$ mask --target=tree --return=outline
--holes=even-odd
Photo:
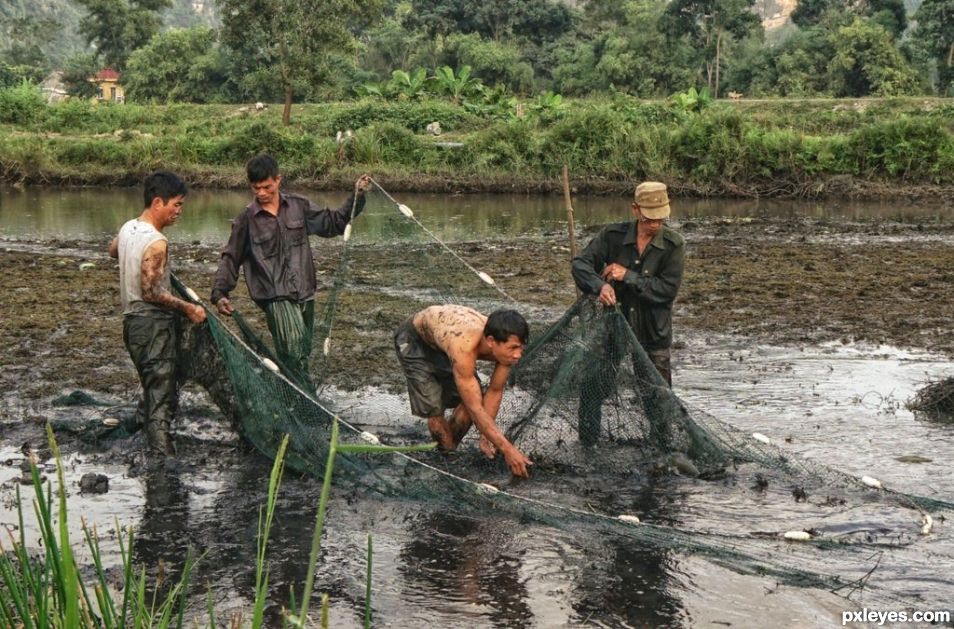
[[[823,17],[828,11],[833,9],[834,5],[833,0],[798,0],[797,6],[792,12],[790,16],[795,25],[803,29],[817,25],[821,22]]]
[[[667,37],[660,27],[665,5],[655,0],[613,0],[609,2],[591,2],[586,7],[584,22],[580,32],[565,36],[558,56],[559,64],[554,73],[554,88],[566,94],[585,94],[597,91],[617,90],[641,97],[663,96],[682,89],[694,81],[696,60],[692,51],[683,39]]]
[[[430,36],[475,33],[499,43],[515,39],[525,39],[538,44],[556,39],[572,27],[573,13],[565,3],[548,0],[484,0],[477,2],[470,0],[412,0],[412,9],[405,18],[405,25],[412,29],[425,30]]]
[[[156,35],[147,45],[134,52],[130,57],[124,77],[127,99],[134,101],[152,101],[161,103],[184,102],[204,103],[224,100],[223,89],[228,81],[227,69],[217,50],[215,34],[211,28],[195,27],[188,29],[176,29]]]
[[[531,93],[533,86],[534,74],[532,66],[522,59],[519,49],[513,45],[485,39],[476,33],[452,35],[446,39],[443,60],[444,64],[454,67],[471,66],[473,76],[490,86],[503,85],[517,93]]]
[[[918,90],[918,73],[902,56],[889,32],[882,26],[856,17],[852,23],[839,29],[833,36],[835,53],[829,64],[829,74],[837,96],[857,97],[870,95],[889,96],[915,94]]]
[[[95,47],[98,59],[106,65],[122,72],[131,53],[147,43],[158,31],[162,23],[160,15],[160,11],[171,6],[171,0],[74,0],[88,11],[80,21],[79,29],[86,39],[87,43]]]
[[[246,86],[258,85],[260,89],[277,84],[284,99],[283,124],[290,124],[291,109],[296,93],[305,92],[330,79],[334,65],[333,58],[352,51],[356,43],[354,32],[380,17],[384,0],[218,0],[223,22],[222,41],[239,57],[244,70]]]
[[[947,94],[954,82],[954,0],[925,0],[914,16],[917,22],[915,33],[915,40],[936,60],[938,72],[938,93]]]
[[[68,93],[72,96],[84,98],[90,98],[96,95],[97,87],[90,79],[101,67],[94,52],[73,56],[66,64],[64,68],[63,81]]]
[[[49,59],[43,48],[44,43],[55,39],[62,26],[59,22],[51,18],[28,16],[7,18],[0,20],[0,31],[3,35],[2,57],[6,63],[12,66],[26,66],[34,68],[40,73],[49,70]]]
[[[905,5],[903,0],[868,0],[868,9],[866,13],[874,23],[880,24],[896,39],[900,39],[907,27],[907,15]]]
[[[761,22],[753,10],[754,0],[673,0],[666,9],[664,19],[667,31],[672,35],[686,38],[698,46],[702,55],[708,85],[714,97],[718,97],[723,52],[727,45],[762,31]]]

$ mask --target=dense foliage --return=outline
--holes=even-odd
[[[902,0],[800,0],[788,26],[765,33],[753,0],[496,0],[348,0],[292,2],[288,0],[205,0],[192,4],[183,0],[44,0],[32,6],[16,0],[0,16],[0,85],[16,86],[24,79],[37,83],[51,69],[69,70],[77,58],[123,69],[130,100],[142,102],[286,102],[286,120],[291,103],[335,100],[376,93],[367,86],[388,86],[407,77],[404,91],[411,99],[423,87],[414,78],[436,76],[441,68],[470,68],[469,79],[512,96],[525,97],[552,91],[569,97],[621,93],[652,99],[705,86],[716,99],[733,91],[750,97],[948,94],[954,77],[954,0],[925,0],[922,5]],[[64,54],[61,42],[75,42],[77,29],[91,46]],[[54,12],[49,6],[68,1],[71,11]],[[79,81],[72,80],[71,89],[83,90]]]
[[[275,153],[288,176],[313,185],[336,185],[368,170],[395,187],[449,190],[554,189],[563,163],[567,164],[581,189],[626,190],[636,178],[660,178],[678,189],[695,193],[805,196],[824,193],[828,185],[921,186],[954,186],[954,105],[943,99],[820,100],[728,103],[713,100],[707,89],[689,90],[664,101],[644,101],[620,94],[610,98],[566,99],[552,93],[520,100],[487,87],[456,97],[445,83],[468,83],[467,74],[446,71],[414,98],[369,96],[358,100],[299,106],[290,126],[280,125],[281,108],[258,109],[233,105],[110,105],[75,99],[52,106],[45,104],[37,88],[27,83],[0,90],[0,180],[99,184],[136,182],[144,172],[161,167],[180,171],[196,183],[242,185],[244,161],[261,150]],[[427,128],[439,121],[442,134],[435,138]]]

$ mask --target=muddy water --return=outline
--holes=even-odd
[[[766,626],[833,626],[843,611],[863,607],[820,589],[779,586],[774,579],[740,575],[695,556],[652,548],[622,538],[570,532],[490,514],[479,516],[433,512],[424,505],[368,499],[339,487],[333,497],[317,584],[331,595],[334,626],[361,626],[366,535],[374,535],[374,611],[379,624],[397,626],[567,626],[582,623],[597,626]],[[954,367],[938,356],[883,347],[834,346],[802,351],[747,344],[733,337],[690,337],[676,356],[677,391],[693,408],[710,412],[744,431],[761,431],[787,450],[855,475],[873,475],[893,489],[949,499],[954,498],[954,478],[948,467],[954,456],[954,426],[921,421],[900,406],[926,374],[954,376]],[[269,463],[237,447],[229,451],[209,441],[208,459],[132,477],[135,468],[110,462],[123,454],[73,453],[66,460],[72,513],[99,527],[107,553],[115,553],[114,522],[136,526],[135,558],[147,565],[177,565],[190,544],[209,553],[194,578],[212,587],[217,610],[223,616],[247,606],[252,586],[256,509],[263,502]],[[795,506],[785,491],[754,495],[749,488],[672,477],[640,490],[632,508],[644,519],[680,529],[745,536],[753,532],[813,528],[830,537],[862,531],[874,524],[839,511]],[[910,601],[926,600],[918,609],[943,609],[954,583],[948,567],[954,559],[954,542],[947,522],[937,521],[932,535],[905,547],[884,549],[872,585]],[[319,487],[314,480],[291,477],[286,481],[272,543],[272,615],[302,581]],[[867,555],[846,564],[819,551],[811,558],[817,571],[859,579],[874,564]],[[102,496],[81,495],[74,484],[88,470],[110,476],[110,492]],[[893,530],[917,539],[918,514],[912,511],[891,523]],[[0,521],[11,522],[6,481],[19,473],[13,466],[0,467],[4,498]],[[183,415],[194,416],[204,403],[200,395],[186,398]],[[18,450],[8,443],[0,451],[0,460],[18,459]],[[931,460],[914,464],[896,460],[907,454]],[[779,553],[779,543],[761,546],[766,553]],[[196,594],[196,613],[200,615],[205,595]],[[70,529],[79,540],[78,518]],[[106,564],[116,570],[116,555]],[[358,391],[353,399],[369,399]]]
[[[772,578],[741,575],[695,555],[662,550],[619,537],[562,530],[492,514],[466,515],[437,512],[423,505],[377,500],[338,486],[333,497],[316,587],[331,595],[333,627],[362,626],[366,535],[374,533],[374,612],[377,626],[686,626],[836,626],[843,611],[861,609],[865,600],[851,602],[820,589],[779,586]],[[897,490],[954,500],[954,427],[912,417],[902,404],[923,380],[954,374],[944,356],[883,346],[835,344],[797,348],[757,344],[746,338],[682,331],[685,347],[675,352],[677,392],[690,404],[746,432],[761,431],[782,448],[852,474],[874,476]],[[195,574],[194,609],[201,624],[208,582],[220,620],[239,610],[247,612],[254,579],[256,512],[264,500],[269,464],[227,435],[208,438],[206,398],[200,394],[186,396],[182,410],[187,440],[185,462],[149,471],[132,455],[136,441],[107,451],[73,445],[66,460],[73,539],[80,540],[80,515],[101,531],[108,566],[117,567],[115,522],[136,527],[135,559],[147,566],[178,566],[190,545],[208,553]],[[917,512],[879,512],[823,509],[793,501],[787,487],[754,492],[750,487],[672,477],[626,496],[641,519],[712,536],[812,528],[831,538],[870,536],[874,545],[861,558],[792,549],[776,542],[746,542],[746,549],[796,556],[820,572],[860,579],[880,558],[870,582],[921,610],[949,608],[954,550],[948,522],[938,520],[931,536],[920,538]],[[31,238],[102,239],[138,206],[135,192],[29,192],[0,195],[0,234]],[[471,197],[429,199],[401,196],[420,216],[432,216],[441,236],[450,240],[487,232],[520,234],[563,223],[558,199],[497,198],[485,209]],[[275,619],[292,586],[301,592],[319,488],[316,480],[288,476],[271,542],[271,619]],[[245,194],[197,192],[194,207],[213,208],[220,197],[223,205],[177,225],[176,240],[222,241],[231,215],[247,200]],[[929,222],[945,220],[944,214],[932,208],[780,206],[777,214],[852,220],[860,215]],[[39,434],[23,429],[0,436],[0,480],[0,523],[16,522],[10,506],[21,441]],[[577,200],[580,222],[594,224],[615,218],[627,199]],[[763,204],[698,205],[698,215],[749,216],[769,211]],[[88,470],[110,476],[110,493],[100,496],[80,494],[76,482]],[[381,221],[376,238],[401,237],[385,215],[369,207],[365,230]],[[352,392],[353,400],[374,400],[383,396],[378,390]],[[891,548],[885,536],[905,537],[906,546]],[[897,458],[914,454],[930,460],[907,464]],[[9,415],[44,416],[40,407]],[[129,410],[130,397],[108,400]],[[60,199],[42,213],[47,194]],[[329,195],[323,203],[336,204],[341,195]],[[884,611],[904,609],[902,601]]]
[[[143,206],[139,189],[57,189],[31,188],[21,191],[0,187],[0,236],[37,238],[99,239],[112,234]],[[488,236],[503,237],[565,229],[566,214],[561,197],[533,195],[465,195],[415,194],[401,193],[399,198],[449,241]],[[683,199],[673,207],[681,219],[713,217],[803,217],[851,220],[860,218],[928,222],[944,221],[950,213],[940,202],[915,205],[890,202],[801,202],[770,200],[709,200]],[[250,200],[250,195],[243,191],[197,190],[189,193],[186,209],[175,228],[177,238],[217,244],[227,239],[231,220]],[[626,218],[631,200],[627,197],[576,197],[574,201],[575,218],[583,228]],[[405,232],[395,228],[393,207],[383,203],[370,204],[355,236],[365,240],[400,239]],[[336,207],[345,199],[346,193],[302,191],[322,207]]]

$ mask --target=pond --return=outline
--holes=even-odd
[[[333,627],[362,626],[366,536],[374,535],[374,626],[558,627],[584,625],[607,627],[678,626],[834,626],[845,612],[862,610],[865,598],[847,600],[823,589],[783,586],[771,577],[741,574],[695,554],[663,549],[624,537],[554,526],[495,513],[454,513],[408,501],[384,500],[338,486],[333,494],[316,582],[317,590],[330,593]],[[674,353],[675,391],[695,412],[708,413],[746,433],[760,432],[787,452],[856,476],[869,475],[902,492],[954,501],[954,426],[913,416],[903,404],[925,379],[954,376],[954,368],[943,355],[886,346],[845,343],[780,347],[729,335],[680,329],[680,346]],[[195,574],[192,611],[201,624],[207,583],[221,623],[233,612],[247,610],[253,585],[256,521],[268,481],[269,461],[239,445],[234,433],[209,430],[210,401],[194,386],[182,397],[183,432],[198,440],[192,451],[210,453],[167,468],[144,473],[121,451],[75,451],[66,458],[73,540],[81,540],[79,516],[100,529],[108,565],[116,566],[114,523],[136,526],[135,559],[148,567],[180,565],[189,545],[207,553]],[[606,487],[605,492],[624,495],[640,518],[718,541],[761,532],[815,527],[832,538],[845,533],[884,536],[881,519],[852,521],[852,513],[806,521],[786,490],[756,494],[751,487],[674,476],[638,487]],[[918,537],[918,514],[913,511],[892,527],[910,533],[903,546],[863,548],[850,569],[837,553],[813,553],[815,570],[861,578],[857,566],[876,567],[872,581],[898,599],[891,612],[925,600],[921,610],[949,608],[954,541],[947,522],[938,519],[930,536]],[[55,239],[102,242],[138,210],[141,200],[136,190],[4,190],[0,190],[0,237],[23,241]],[[560,197],[513,195],[454,196],[397,194],[442,240],[551,235],[565,231],[566,218]],[[951,223],[950,211],[936,205],[677,200],[673,208],[681,218],[809,217],[841,222],[871,219],[932,223]],[[271,542],[270,617],[274,622],[292,587],[301,592],[320,484],[288,473]],[[186,212],[169,237],[216,246],[227,238],[229,221],[250,198],[246,192],[200,190],[191,194]],[[355,238],[379,242],[418,239],[383,196],[373,195]],[[626,217],[629,198],[575,198],[581,229]],[[0,525],[16,523],[10,500],[18,467],[0,466]],[[4,397],[10,417],[49,417],[50,404]],[[105,495],[79,494],[75,484],[85,471],[108,474],[111,490]],[[338,395],[342,405],[385,405],[386,392],[370,388]],[[0,436],[0,461],[19,461],[20,443]],[[764,542],[764,551],[794,558],[797,551],[781,542]],[[319,204],[338,205],[344,194],[321,192],[312,196]],[[129,399],[113,399],[117,406],[129,407]]]
[[[138,215],[142,206],[141,190],[135,189],[63,189],[29,188],[23,191],[0,187],[0,236],[71,239],[99,239],[115,234],[124,222]],[[394,197],[411,208],[422,222],[446,240],[501,238],[551,231],[565,231],[567,219],[562,196],[505,194],[459,195],[396,193]],[[903,221],[934,222],[950,220],[950,210],[940,203],[856,202],[801,202],[781,200],[672,199],[674,218],[678,220],[712,217],[807,217],[837,220],[879,219]],[[228,239],[231,219],[252,199],[246,191],[198,189],[190,193],[182,216],[169,234],[174,239],[218,243]],[[356,226],[356,237],[367,240],[402,239],[402,230],[394,228],[395,208],[379,191],[370,195],[366,214]],[[630,197],[580,197],[573,199],[575,218],[580,228],[626,219],[629,215]],[[301,191],[322,207],[338,207],[347,196],[347,192]]]

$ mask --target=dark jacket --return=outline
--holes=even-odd
[[[607,225],[572,262],[572,275],[577,286],[586,294],[598,294],[605,283],[601,276],[603,269],[614,261],[628,269],[623,280],[612,283],[621,307],[641,344],[647,350],[669,348],[672,343],[672,307],[682,280],[685,254],[685,240],[679,233],[664,225],[639,257],[636,248],[636,220]]]
[[[281,193],[280,208],[277,217],[266,211],[255,200],[233,221],[230,238],[224,250],[213,284],[211,299],[213,304],[230,293],[236,285],[240,266],[244,271],[250,297],[258,303],[279,299],[286,299],[300,303],[313,299],[316,289],[316,276],[308,236],[334,237],[343,234],[351,218],[353,204],[355,217],[362,211],[365,201],[364,195],[359,195],[356,204],[352,193],[339,209],[321,209],[301,195]]]

